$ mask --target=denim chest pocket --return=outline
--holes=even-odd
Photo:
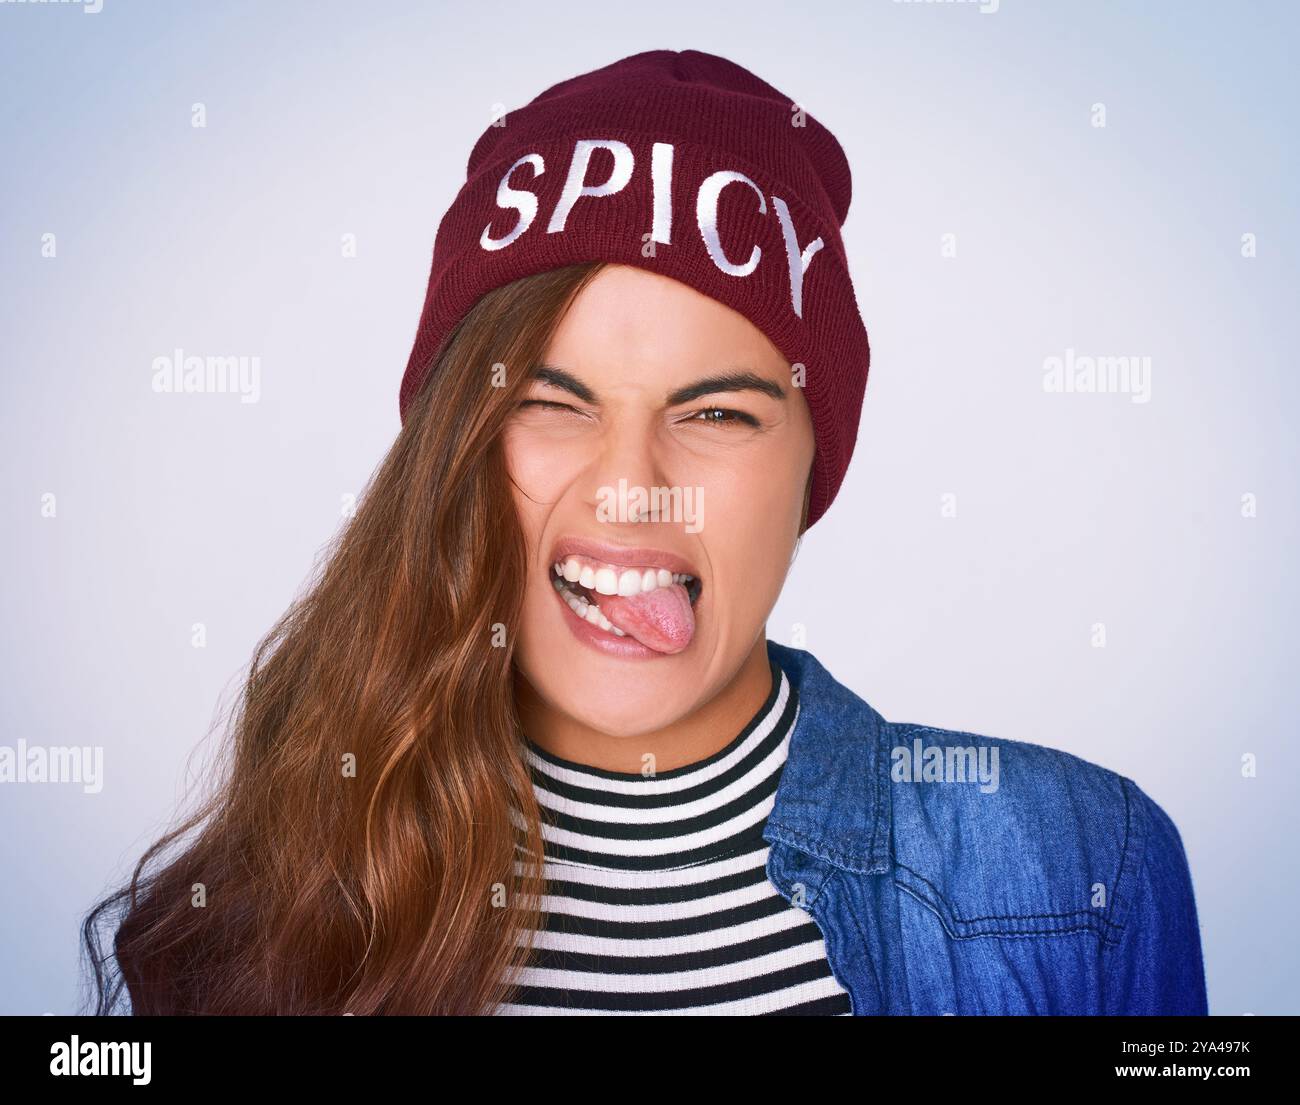
[[[986,938],[1031,939],[1092,935],[1105,947],[1118,944],[1134,896],[1145,846],[1147,820],[1128,779],[1044,746],[911,725],[898,734],[891,788],[894,810],[894,885],[934,914],[951,940]],[[968,754],[967,779],[950,779],[955,750]],[[945,756],[940,765],[935,747]]]
[[[1104,884],[1096,884],[1092,892],[1104,896],[1105,906],[1089,906],[1073,909],[1014,910],[1010,912],[997,912],[998,907],[982,896],[976,897],[969,892],[943,893],[930,878],[903,864],[896,862],[894,880],[899,889],[919,902],[937,917],[948,936],[956,940],[986,937],[1019,938],[1054,937],[1092,933],[1105,945],[1114,946],[1123,932],[1123,923],[1116,910],[1114,897],[1106,894]]]

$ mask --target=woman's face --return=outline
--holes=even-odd
[[[766,620],[783,584],[796,543],[815,441],[808,409],[785,358],[746,317],[676,280],[630,266],[605,266],[579,295],[562,321],[506,433],[505,449],[530,560],[517,662],[534,691],[552,708],[600,732],[626,737],[655,732],[694,712],[726,686],[766,632]]]

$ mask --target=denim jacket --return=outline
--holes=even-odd
[[[1027,743],[887,721],[826,671],[810,653],[768,641],[768,651],[799,691],[799,712],[764,837],[770,844],[767,877],[787,900],[808,910],[823,932],[832,972],[850,995],[854,1015],[1207,1014],[1207,1001],[1198,923],[1189,868],[1178,831],[1166,813],[1131,780],[1062,751]]]

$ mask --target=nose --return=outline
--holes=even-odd
[[[667,485],[662,451],[655,432],[653,416],[640,413],[624,415],[610,422],[588,474],[591,502],[598,521],[618,525],[654,521],[655,488]]]

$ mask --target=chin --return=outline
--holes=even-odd
[[[558,704],[569,715],[581,723],[610,736],[620,738],[632,738],[660,731],[689,714],[695,707],[699,693],[696,687],[683,688],[678,693],[666,695],[657,688],[629,688],[612,688],[594,699],[588,694],[567,694]]]
[[[700,679],[705,665],[686,661],[684,657],[666,657],[650,663],[631,663],[614,658],[589,654],[587,649],[557,636],[543,635],[534,647],[524,642],[515,661],[522,675],[551,708],[599,732],[618,737],[633,737],[661,730],[690,713],[698,705],[704,688]]]

